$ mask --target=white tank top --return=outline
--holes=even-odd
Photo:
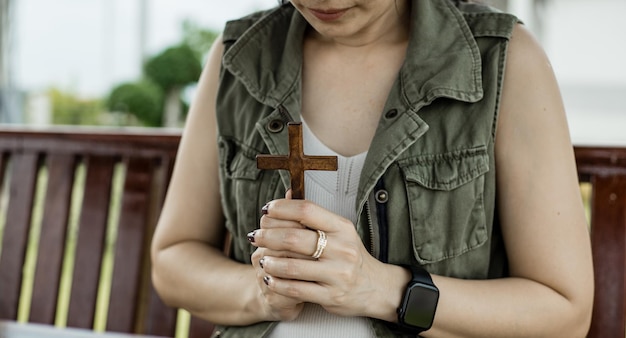
[[[361,173],[367,152],[349,157],[345,157],[338,154],[324,144],[316,137],[303,120],[303,144],[305,155],[329,155],[338,157],[338,171],[305,171],[305,198],[319,205],[356,223],[357,219],[356,208],[356,195]],[[269,336],[271,338],[314,338],[323,337],[327,338],[336,337],[340,338],[353,337],[375,337],[374,331],[365,317],[344,317],[335,315],[326,311],[319,305],[307,303],[297,319],[289,322],[280,322]]]

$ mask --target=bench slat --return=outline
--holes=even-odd
[[[154,161],[150,159],[132,158],[127,163],[125,185],[123,190],[121,212],[119,220],[118,236],[115,247],[115,254],[113,276],[108,313],[107,330],[121,332],[133,332],[137,317],[137,306],[140,295],[140,291],[142,272],[142,264],[145,258],[144,254],[146,251],[147,233],[152,228],[148,222],[151,206],[150,193],[152,186]]]
[[[1,148],[0,149],[0,192],[4,192],[4,187],[7,183],[8,184],[9,179],[5,181],[5,175],[7,171],[7,167],[9,160],[9,153],[7,152],[3,152]]]
[[[44,324],[54,324],[62,269],[65,250],[72,190],[76,165],[76,156],[53,154],[47,157],[48,180],[46,192],[45,204],[34,281],[33,293],[29,321]]]
[[[595,281],[595,293],[593,317],[589,337],[617,337],[624,336],[626,329],[626,282],[625,278],[626,264],[626,175],[602,176],[598,175],[592,179],[593,189],[593,199],[591,224]]]
[[[31,212],[33,204],[38,170],[38,155],[34,153],[15,153],[11,158],[11,169],[10,198],[7,210],[7,219],[5,224],[0,261],[0,289],[2,293],[2,302],[0,302],[0,319],[6,319],[13,320],[17,319],[18,309],[23,276],[22,271],[24,265],[31,221]]]
[[[152,335],[171,337],[175,336],[177,319],[177,310],[166,305],[157,294],[150,279],[146,289],[148,289],[147,296],[147,308],[143,314],[144,333]],[[174,162],[174,155],[166,155],[160,156],[160,166],[155,172],[153,195],[155,207],[151,214],[151,221],[153,228],[150,235],[150,241],[160,213],[168,185],[172,174]],[[148,271],[147,276],[151,276],[150,271]],[[149,263],[146,268],[150,267]]]
[[[174,337],[175,335],[177,319],[177,310],[166,305],[163,302],[154,289],[154,287],[150,283],[149,292],[149,303],[148,308],[144,316],[145,319],[144,324],[144,332],[145,334],[169,337]]]
[[[208,322],[196,317],[191,316],[191,318],[188,338],[202,338],[206,337],[212,333],[214,329],[214,325],[212,323]]]
[[[105,156],[101,157],[97,156],[87,158],[87,171],[83,201],[80,218],[74,268],[72,282],[68,319],[67,325],[71,327],[85,328],[89,329],[93,328],[103,252],[106,236],[113,172],[116,161],[115,157]]]

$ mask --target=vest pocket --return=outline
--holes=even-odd
[[[403,160],[398,163],[404,175],[408,200],[414,255],[421,264],[432,264],[461,255],[484,244],[488,238],[483,199],[484,175],[489,169],[489,158],[485,147],[480,147],[441,154],[423,155]]]
[[[260,204],[258,195],[261,184],[259,179],[261,171],[256,166],[256,157],[257,151],[232,139],[220,138],[218,142],[220,157],[222,207],[226,218],[226,226],[233,236],[233,251],[236,259],[247,263],[254,248],[247,242],[246,234],[258,227]]]

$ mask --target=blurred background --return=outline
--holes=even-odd
[[[230,0],[226,2],[198,0],[0,0],[0,123],[39,126],[55,125],[181,127],[199,75],[206,52],[226,21],[257,10],[269,8],[277,4],[278,0]],[[490,4],[519,16],[542,43],[551,60],[562,90],[574,143],[581,145],[626,145],[626,39],[625,0],[486,0]]]

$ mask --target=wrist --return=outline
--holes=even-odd
[[[373,299],[377,299],[376,306],[371,306],[371,303],[366,307],[367,317],[374,318],[394,323],[397,322],[397,309],[402,299],[407,284],[411,279],[411,273],[406,269],[400,266],[380,263],[385,268],[382,270],[376,270],[379,272],[375,275],[382,278],[376,282]]]
[[[411,280],[407,285],[397,311],[397,324],[395,325],[398,332],[414,335],[418,335],[422,332],[430,329],[434,320],[439,298],[439,290],[435,285],[429,273],[420,266],[403,266],[411,271]]]
[[[245,301],[244,306],[244,311],[239,315],[243,318],[246,318],[245,323],[252,324],[265,321],[272,321],[276,320],[272,316],[269,305],[266,300],[261,289],[256,282],[256,274],[249,277],[251,281],[255,281],[254,285],[251,285],[247,288],[245,293],[241,294],[240,299]]]

